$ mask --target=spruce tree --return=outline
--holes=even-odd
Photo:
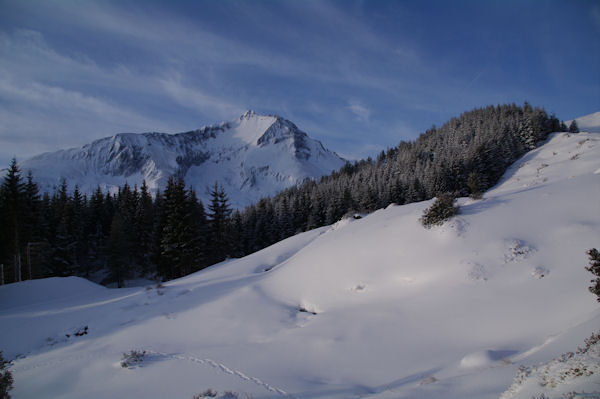
[[[590,261],[589,267],[586,267],[586,270],[590,272],[598,278],[591,280],[592,285],[588,289],[597,297],[597,301],[600,302],[600,252],[595,248],[591,248],[587,253],[589,257],[589,263]]]
[[[469,175],[467,182],[467,186],[469,187],[470,193],[471,198],[476,199],[480,199],[482,196],[480,188],[480,179],[479,174],[475,172],[471,172]]]
[[[236,210],[232,215],[230,225],[229,233],[231,245],[231,257],[238,258],[244,256],[246,249],[244,241],[244,232],[245,228],[240,211]]]
[[[2,232],[5,251],[2,255],[0,262],[5,262],[5,264],[12,264],[13,281],[19,281],[23,279],[23,250],[26,245],[24,241],[24,235],[26,212],[26,188],[21,176],[21,171],[17,163],[16,158],[13,158],[9,167],[8,171],[0,188],[0,196],[2,204],[2,215],[0,215],[2,223]]]
[[[206,240],[207,224],[205,211],[202,202],[198,200],[195,192],[192,187],[188,189],[187,211],[189,218],[189,233],[185,238],[187,242],[185,251],[186,263],[188,266],[187,274],[194,272],[209,265],[208,264],[206,250]]]
[[[164,200],[162,200],[161,219],[160,255],[159,266],[160,273],[164,278],[169,279],[180,277],[198,270],[206,265],[204,243],[205,217],[203,205],[198,202],[195,192],[191,189],[187,191],[184,181],[180,178],[171,177],[168,182],[164,194]]]
[[[44,268],[46,259],[48,256],[46,243],[43,242],[43,238],[47,236],[47,223],[44,221],[42,211],[42,203],[37,184],[34,182],[32,173],[30,170],[27,175],[27,180],[25,184],[24,199],[24,207],[23,230],[22,241],[26,252],[27,266],[27,271],[23,277],[29,279],[41,274],[41,270]]]
[[[562,132],[567,132],[568,130],[567,126],[566,125],[563,121],[560,122],[559,131]]]
[[[129,276],[130,265],[129,262],[129,253],[128,238],[126,235],[126,231],[121,214],[118,211],[112,218],[110,234],[108,244],[108,262],[109,276],[108,281],[117,283],[117,287],[119,288],[123,287],[125,279]]]
[[[74,217],[72,200],[68,193],[68,185],[64,178],[57,193],[53,197],[52,204],[53,214],[53,231],[51,236],[52,256],[50,265],[53,275],[62,277],[73,275],[75,271],[74,266],[73,252],[74,244],[74,238],[72,229]]]
[[[167,269],[162,272],[166,279],[171,279],[179,277],[183,275],[183,256],[184,237],[187,236],[187,195],[183,180],[179,178],[172,177],[167,181],[167,186],[164,192],[164,225],[162,229],[161,246],[161,256]]]
[[[155,270],[151,257],[152,249],[152,244],[154,221],[154,205],[145,180],[144,180],[140,190],[139,198],[135,214],[135,220],[137,236],[136,257],[136,263],[141,266],[141,270],[143,274],[147,274]]]
[[[232,211],[229,205],[227,196],[222,186],[221,187],[216,181],[211,194],[211,200],[208,207],[209,211],[208,215],[209,225],[209,244],[210,262],[215,263],[220,262],[230,255],[230,238],[228,235],[228,230],[229,219]]]
[[[28,242],[33,241],[39,241],[44,234],[41,217],[41,198],[37,184],[34,182],[32,173],[30,170],[27,175],[24,191],[24,199],[25,217],[24,224],[26,237]]]
[[[433,204],[425,210],[420,220],[424,227],[429,228],[435,225],[440,225],[459,212],[459,207],[454,205],[456,199],[449,192],[439,194]]]
[[[569,126],[568,132],[569,131],[571,133],[579,133],[579,129],[576,120],[573,120]]]
[[[85,228],[86,210],[87,204],[79,189],[78,185],[76,185],[73,192],[71,201],[72,213],[72,219],[69,233],[72,248],[71,249],[74,269],[77,274],[80,275],[88,276],[90,272],[89,265],[87,262],[87,255],[88,245],[87,238],[85,234]]]
[[[105,250],[108,237],[110,233],[110,226],[106,221],[112,222],[112,216],[109,215],[105,207],[105,198],[100,187],[97,188],[90,198],[88,205],[87,218],[85,225],[86,235],[88,238],[88,250],[86,263],[95,268],[103,266],[105,263],[106,252]]]

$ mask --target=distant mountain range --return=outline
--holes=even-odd
[[[252,111],[248,111],[235,120],[179,134],[153,133],[123,133],[97,140],[82,147],[41,154],[21,163],[22,171],[31,171],[41,190],[51,192],[65,179],[71,190],[77,185],[83,193],[92,193],[98,186],[104,191],[115,191],[127,182],[131,186],[140,186],[144,180],[152,192],[164,188],[169,177],[175,175],[183,178],[187,185],[194,187],[198,196],[205,204],[209,199],[210,190],[216,182],[223,186],[233,207],[241,208],[257,201],[262,197],[272,195],[281,190],[328,174],[344,165],[345,160],[302,131],[293,123],[276,115],[260,115]]]

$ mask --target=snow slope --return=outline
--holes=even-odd
[[[544,391],[552,399],[565,390],[598,391],[599,375],[573,380],[563,391],[529,385],[507,392],[521,364],[530,367],[576,349],[592,332],[600,330],[600,307],[587,289],[591,275],[583,268],[589,263],[585,251],[600,244],[600,134],[552,134],[545,145],[529,153],[508,170],[501,182],[480,200],[460,199],[462,213],[442,226],[424,230],[417,220],[432,201],[385,208],[358,220],[346,219],[333,225],[300,234],[244,258],[230,260],[181,279],[145,288],[107,289],[77,278],[29,281],[0,287],[0,347],[9,359],[17,358],[11,367],[15,380],[14,398],[47,397],[76,398],[187,398],[211,388],[220,392],[230,390],[261,398],[499,398],[529,398]],[[139,366],[121,368],[121,355],[132,350],[146,351],[145,359]]]
[[[140,134],[124,133],[98,140],[82,147],[42,154],[23,162],[21,166],[24,171],[31,170],[36,181],[42,190],[51,192],[66,179],[71,191],[77,184],[82,192],[91,193],[99,186],[105,191],[115,192],[127,182],[131,186],[141,186],[144,179],[151,191],[165,188],[168,178],[173,175],[183,177],[187,184],[194,187],[200,200],[206,204],[210,197],[210,191],[216,181],[223,185],[234,208],[242,208],[262,198],[309,179],[318,178],[340,168],[346,162],[336,154],[324,148],[320,142],[310,138],[290,121],[276,116],[259,115],[252,111],[248,111],[236,120],[180,134],[148,133]]]

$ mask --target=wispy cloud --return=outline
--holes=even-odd
[[[54,0],[33,0],[25,2],[4,2],[0,20],[0,140],[2,144],[19,131],[32,139],[44,136],[44,129],[54,137],[45,141],[68,142],[67,136],[85,141],[120,131],[161,130],[175,132],[234,117],[248,107],[287,116],[306,130],[351,154],[350,144],[359,148],[367,139],[369,145],[385,147],[396,143],[409,129],[394,130],[397,121],[407,120],[420,131],[474,106],[498,102],[532,100],[545,97],[538,87],[547,88],[550,75],[556,88],[568,86],[592,99],[598,85],[589,71],[597,59],[579,51],[592,39],[572,40],[578,33],[562,32],[564,50],[585,58],[587,63],[556,62],[555,46],[540,51],[540,42],[556,43],[543,36],[516,57],[502,52],[514,51],[515,41],[532,31],[503,35],[504,21],[515,13],[504,7],[491,7],[504,15],[489,19],[489,5],[462,8],[457,20],[433,13],[419,3],[346,1],[224,2],[150,2],[126,1],[78,2]],[[562,8],[587,9],[581,21],[597,31],[599,7],[571,5]],[[535,73],[535,79],[547,79],[535,86],[527,69],[540,71],[541,52],[551,59],[547,74]],[[489,25],[499,37],[509,37],[491,50],[487,49]],[[484,16],[474,37],[463,22]],[[586,69],[587,78],[580,78],[581,73],[567,73],[575,69]],[[562,84],[566,75],[574,83]],[[534,7],[525,7],[533,15]]]
[[[354,115],[356,120],[362,122],[368,122],[371,114],[371,110],[365,106],[358,100],[350,100],[346,108],[350,110]]]
[[[230,117],[233,115],[240,114],[246,107],[238,105],[236,103],[214,96],[205,93],[200,89],[184,85],[181,81],[182,79],[180,75],[175,75],[165,78],[159,79],[166,94],[182,106],[193,109],[199,109],[208,114],[215,115],[215,117],[224,118]]]
[[[145,116],[120,104],[113,104],[80,92],[33,82],[28,84],[14,82],[4,76],[0,76],[0,100],[9,99],[6,107],[0,107],[0,135],[3,143],[0,157],[6,164],[6,159],[15,155],[26,158],[41,152],[56,150],[84,144],[94,139],[111,135],[120,132],[134,132],[154,130],[168,131],[169,127],[160,120]]]

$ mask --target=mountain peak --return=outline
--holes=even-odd
[[[241,120],[245,120],[250,119],[254,117],[261,116],[255,112],[255,111],[251,109],[247,109],[239,118]]]
[[[239,118],[237,122],[233,127],[234,131],[233,136],[248,144],[256,145],[259,139],[273,124],[277,119],[276,117],[258,114],[252,110],[248,110],[241,116]]]
[[[275,115],[261,115],[252,110],[248,110],[236,120],[191,131],[174,134],[158,133],[123,133],[95,141],[82,147],[41,155],[26,161],[21,165],[23,170],[31,170],[41,190],[51,192],[65,178],[72,188],[76,183],[82,192],[91,193],[99,186],[114,193],[125,182],[140,186],[144,180],[152,191],[163,189],[169,176],[175,175],[184,178],[187,184],[193,186],[199,198],[205,202],[210,200],[210,187],[217,181],[224,186],[234,208],[241,208],[283,189],[310,179],[318,178],[342,167],[345,162],[338,155],[325,149],[321,143],[308,137],[291,122]]]

